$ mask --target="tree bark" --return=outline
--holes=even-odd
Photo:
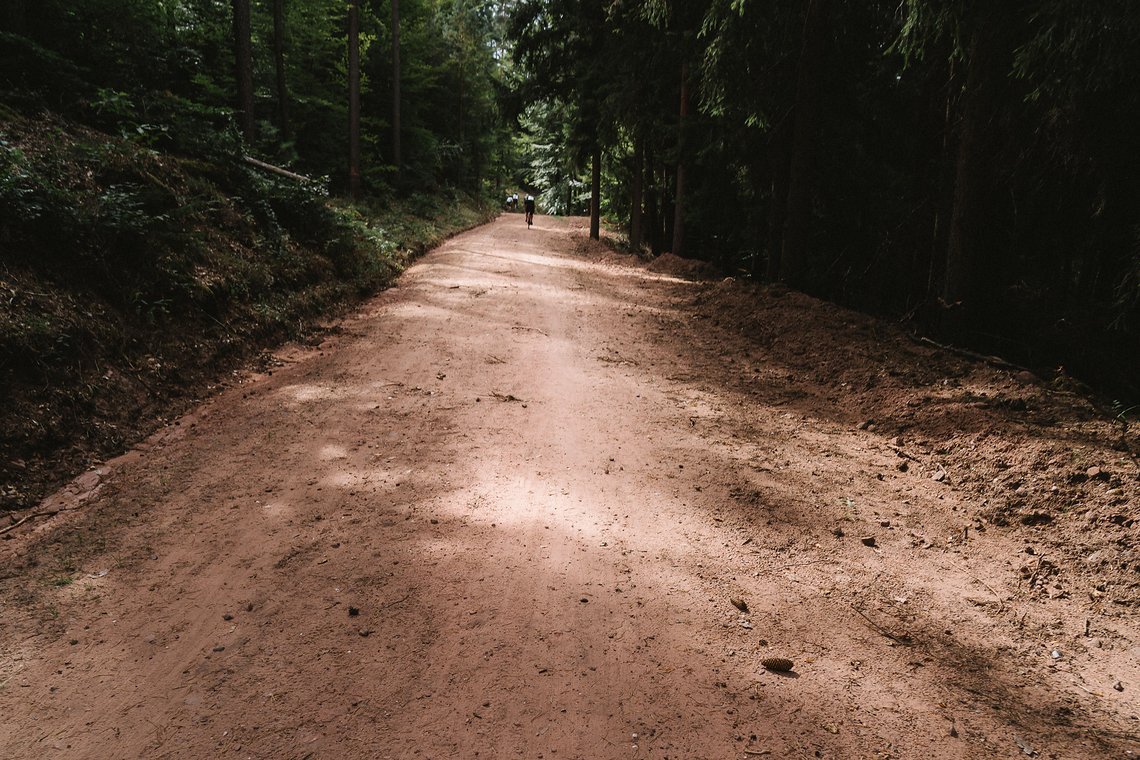
[[[400,17],[398,0],[391,0],[392,67],[393,65],[392,79],[392,161],[399,175],[401,170],[402,162],[401,147],[401,93],[400,40]]]
[[[984,245],[984,229],[987,225],[986,197],[990,188],[986,133],[993,116],[993,78],[999,74],[993,69],[998,56],[1000,13],[985,13],[971,39],[955,168],[953,199],[949,223],[947,252],[941,297],[946,306],[971,306],[975,296],[976,274],[975,269]]]
[[[288,103],[289,99],[286,80],[285,59],[285,0],[273,0],[273,49],[275,65],[277,105],[277,121],[282,141],[287,141],[290,137],[290,128],[288,116]]]
[[[660,226],[658,210],[658,199],[656,186],[655,167],[656,163],[654,154],[651,146],[647,146],[644,174],[645,178],[645,223],[648,233],[650,250],[655,255],[661,253],[660,238]]]
[[[672,254],[684,257],[684,201],[685,179],[685,135],[689,106],[688,67],[686,63],[682,63],[681,70],[680,95],[678,130],[678,154],[676,170],[676,190],[674,202],[674,211],[672,241]]]
[[[644,156],[643,137],[639,134],[634,137],[634,165],[631,174],[631,198],[629,239],[631,248],[635,253],[640,252],[642,244],[642,209]]]
[[[915,189],[916,193],[928,192],[932,209],[929,250],[926,259],[925,273],[917,270],[914,276],[925,278],[915,290],[925,301],[940,296],[939,277],[948,247],[947,219],[951,216],[954,179],[951,172],[955,169],[951,141],[955,93],[958,88],[957,64],[952,58],[948,65],[944,93],[938,93],[932,99],[930,120],[937,130],[936,141],[931,148],[936,154],[932,177],[920,177]]]
[[[600,144],[596,143],[592,153],[591,182],[590,229],[589,238],[596,240],[600,239],[600,188],[601,166],[601,149]]]
[[[814,187],[814,176],[820,104],[820,91],[825,70],[824,64],[828,49],[828,0],[807,0],[802,46],[798,70],[785,224],[781,250],[780,279],[794,283],[800,282],[807,261]]]
[[[350,0],[349,7],[347,40],[348,48],[349,123],[349,193],[355,199],[359,199],[361,195],[360,146],[360,66],[359,43],[359,0]]]
[[[252,50],[250,4],[249,0],[232,0],[236,93],[236,110],[240,129],[246,141],[251,142],[254,137],[254,101],[252,71]]]
[[[775,124],[768,137],[768,168],[770,176],[770,203],[768,211],[768,237],[766,271],[766,279],[771,282],[778,281],[781,275],[780,268],[788,198],[789,164],[788,134],[790,130],[790,123],[788,119],[783,119]]]

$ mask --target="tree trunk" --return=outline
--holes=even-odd
[[[939,265],[943,263],[944,255],[948,248],[947,219],[952,208],[953,168],[951,141],[953,116],[953,107],[958,81],[956,60],[950,59],[944,93],[935,99],[937,118],[932,118],[931,122],[936,122],[939,136],[936,149],[937,153],[933,179],[924,179],[924,185],[916,185],[916,192],[928,191],[933,210],[930,232],[930,243],[926,266],[925,279],[919,292],[924,300],[930,300],[939,295],[938,281]],[[915,276],[923,276],[922,272],[918,271]]]
[[[596,143],[592,153],[591,182],[590,228],[589,237],[596,240],[600,239],[600,189],[601,167],[601,149],[600,144]]]
[[[398,0],[391,0],[392,68],[392,161],[396,168],[398,176],[401,171],[402,162],[401,147],[401,108],[400,27],[399,4]]]
[[[787,206],[780,264],[780,278],[797,284],[800,280],[807,260],[814,190],[814,174],[820,104],[820,91],[825,70],[824,62],[828,51],[828,0],[807,0],[802,46],[798,69],[787,199]]]
[[[656,187],[655,167],[656,161],[651,146],[647,146],[644,174],[645,178],[645,225],[648,231],[650,251],[655,255],[661,253],[660,238],[660,226],[658,210],[658,197]]]
[[[630,229],[629,233],[630,247],[635,253],[639,253],[642,245],[642,205],[644,161],[644,139],[640,134],[635,136],[634,159],[634,164],[631,176],[631,192]]]
[[[684,200],[685,178],[685,132],[689,107],[688,68],[686,63],[682,63],[681,70],[680,96],[678,130],[678,154],[676,170],[676,190],[674,202],[674,212],[672,242],[672,251],[674,255],[684,256]]]
[[[254,135],[254,101],[252,69],[251,17],[249,0],[232,0],[236,93],[236,110],[241,131],[246,142],[252,142]]]
[[[790,121],[786,118],[774,125],[768,137],[768,149],[767,153],[770,200],[768,211],[766,278],[771,282],[778,281],[781,276],[780,267],[787,207],[789,164],[788,134],[790,130]]]
[[[350,0],[348,22],[348,75],[349,97],[349,191],[351,196],[355,199],[361,198],[360,139],[360,66],[359,43],[359,0]]]
[[[661,250],[672,252],[673,248],[672,234],[674,229],[674,212],[675,206],[672,198],[668,196],[667,190],[672,184],[667,164],[663,163],[661,169],[661,184],[660,182],[662,200],[661,207],[662,222],[661,227]]]
[[[288,102],[289,98],[286,81],[285,58],[285,0],[273,0],[273,25],[274,29],[273,46],[276,79],[277,113],[278,126],[282,141],[288,141],[290,134],[290,129],[288,117]]]
[[[1000,75],[995,68],[1000,36],[998,30],[1000,14],[991,13],[981,20],[971,39],[956,162],[952,208],[950,217],[946,262],[941,298],[947,306],[972,306],[975,294],[976,274],[975,269],[984,245],[983,231],[987,223],[986,197],[989,189],[989,173],[986,132],[993,118],[993,78]]]

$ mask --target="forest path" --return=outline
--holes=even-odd
[[[798,396],[792,374],[765,393],[740,391],[741,379],[775,370],[714,342],[677,303],[691,283],[631,265],[584,244],[580,221],[539,217],[533,230],[510,214],[429,254],[318,347],[286,349],[275,369],[248,378],[107,468],[93,492],[58,496],[84,505],[4,545],[7,568],[75,564],[57,586],[31,591],[7,580],[0,677],[0,756],[71,758],[829,758],[1109,757],[1129,747],[1131,696],[1083,686],[1054,664],[1017,607],[1005,558],[1021,549],[1013,538],[995,536],[969,556],[924,546],[914,536],[955,534],[967,496],[897,472],[897,457],[884,442],[841,419],[833,405],[789,407]],[[770,655],[793,659],[793,674],[767,673],[759,662]]]

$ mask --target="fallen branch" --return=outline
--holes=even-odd
[[[1034,373],[1028,369],[995,356],[987,355],[946,344],[942,344],[926,337],[917,339],[922,343],[929,345],[944,351],[989,364],[998,368],[1013,371]]]
[[[6,534],[27,522],[38,518],[53,516],[65,511],[72,511],[76,508],[59,508],[59,509],[37,512],[26,515],[10,525],[0,530],[0,535]]]
[[[0,530],[0,534],[3,534],[13,530],[36,516],[33,513],[32,515],[28,515],[22,518],[8,526]]]
[[[310,183],[315,181],[310,178],[264,162],[249,156],[242,156],[243,160],[247,163],[255,167],[299,182]]]

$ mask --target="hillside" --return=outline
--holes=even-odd
[[[474,198],[447,193],[355,206],[329,198],[322,182],[301,183],[246,165],[237,142],[227,143],[223,133],[193,149],[183,139],[179,153],[158,150],[137,139],[111,135],[49,113],[27,116],[0,110],[0,320],[0,511],[27,507],[89,465],[117,453],[226,384],[230,372],[283,340],[319,333],[323,323],[390,283],[409,259],[454,232],[489,218],[490,209]],[[209,132],[206,121],[180,126],[184,135]]]

